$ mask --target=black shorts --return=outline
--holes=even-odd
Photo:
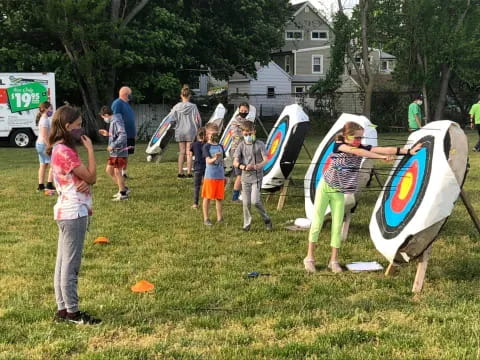
[[[135,138],[127,138],[128,155],[129,154],[134,154],[135,150]]]

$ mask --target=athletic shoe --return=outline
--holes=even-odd
[[[315,273],[316,271],[315,262],[313,259],[309,258],[306,257],[303,261],[304,266],[306,271],[310,273]]]
[[[265,224],[267,231],[272,231],[273,227],[272,221],[270,220],[269,220],[265,222]]]
[[[128,196],[131,192],[131,189],[129,187],[125,187],[126,191],[126,193]],[[115,198],[121,195],[120,192],[118,192],[111,197],[114,198]]]
[[[242,231],[247,232],[250,230],[250,225],[246,225],[248,226],[244,226],[242,229]]]
[[[475,152],[479,152],[479,149],[475,148],[473,148],[472,151]]]
[[[206,220],[204,220],[204,225],[207,226],[212,226],[213,225],[211,221],[208,219]]]
[[[67,313],[66,309],[62,310],[57,310],[54,315],[53,320],[55,322],[61,322],[66,321],[66,317]]]
[[[189,173],[191,174],[187,174],[186,177],[189,178],[193,178],[193,174]]]
[[[183,174],[177,174],[177,178],[185,178],[185,174],[181,173]]]
[[[343,269],[338,262],[339,261],[331,261],[328,265],[328,269],[329,269],[334,273],[338,273],[343,272]]]
[[[111,200],[114,201],[121,201],[128,200],[128,195],[123,195],[119,193],[116,197]]]
[[[67,313],[65,319],[67,322],[71,322],[80,325],[91,325],[98,324],[102,321],[101,320],[92,316],[86,312],[79,311],[73,314]]]

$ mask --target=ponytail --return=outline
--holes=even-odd
[[[47,101],[43,101],[39,106],[39,111],[36,116],[36,125],[38,128],[38,125],[42,115],[52,106],[50,102]]]
[[[188,85],[186,84],[184,84],[182,88],[180,93],[181,97],[188,98],[192,97],[191,96],[191,92]]]

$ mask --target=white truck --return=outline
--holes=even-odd
[[[55,99],[55,73],[0,73],[0,140],[7,141],[13,146],[22,147],[32,146],[38,134],[38,128],[35,121],[40,103],[44,101],[49,101],[54,109],[56,108]]]

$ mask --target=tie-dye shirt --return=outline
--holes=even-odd
[[[92,195],[90,191],[83,193],[77,191],[77,186],[83,181],[73,173],[74,169],[82,164],[77,152],[71,148],[63,144],[58,144],[53,147],[51,159],[51,164],[56,188],[59,195],[56,205],[54,207],[54,220],[69,220],[92,215]]]

